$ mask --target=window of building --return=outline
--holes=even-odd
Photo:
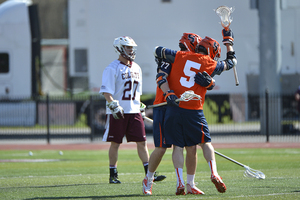
[[[88,57],[87,53],[87,49],[75,49],[75,70],[76,74],[78,71],[79,73],[84,72],[88,72],[88,68],[87,55]]]
[[[0,73],[8,73],[9,71],[9,54],[7,53],[0,53]]]

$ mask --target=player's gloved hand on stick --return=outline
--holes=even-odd
[[[207,88],[207,90],[212,90],[214,88],[215,84],[215,80],[205,71],[203,73],[199,72],[195,75],[194,79],[196,83],[203,87]]]
[[[107,104],[107,107],[110,109],[112,113],[114,118],[117,119],[124,119],[124,111],[122,107],[120,106],[118,101],[116,100],[115,100],[111,101],[111,102]]]
[[[231,28],[230,30],[229,28],[227,32],[224,28],[222,31],[223,39],[222,41],[224,45],[229,44],[232,46],[234,45],[234,35],[232,31],[231,32]]]
[[[143,119],[145,119],[146,115],[145,113],[146,105],[141,102],[140,103],[140,111]]]
[[[164,95],[164,96],[166,100],[168,105],[171,106],[179,106],[179,102],[176,102],[176,98],[177,100],[178,98],[175,94],[173,90],[168,90]]]

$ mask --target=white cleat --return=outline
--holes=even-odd
[[[206,194],[204,192],[199,189],[194,185],[187,184],[187,194],[194,194],[201,195]]]
[[[152,188],[153,182],[153,178],[151,179],[150,177],[150,179],[146,176],[143,181],[142,183],[143,185],[143,194],[148,195],[152,195]]]

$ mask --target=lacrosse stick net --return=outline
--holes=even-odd
[[[231,14],[234,10],[234,8],[230,8],[226,6],[221,6],[219,7],[215,10],[216,14],[220,17],[221,21],[221,25],[226,29],[224,30],[228,30],[228,28],[230,25],[232,21],[232,17]]]
[[[194,91],[190,90],[191,91],[187,91],[182,94],[178,100],[175,101],[184,101],[197,100],[201,100],[201,96],[194,93]]]
[[[239,165],[240,166],[244,167],[245,171],[244,172],[244,176],[247,177],[259,179],[265,179],[265,174],[263,172],[250,168],[250,167],[243,164],[237,161],[222,154],[216,151],[215,150],[215,154],[216,154],[234,163]]]
[[[244,172],[244,176],[247,177],[259,179],[265,179],[265,177],[264,173],[263,173],[260,171],[253,169],[248,166],[244,166],[245,170]]]
[[[194,93],[194,91],[190,90],[189,91],[185,91],[180,97],[180,98],[175,100],[176,102],[185,101],[196,100],[200,100],[201,102],[201,96],[199,95]],[[151,105],[147,106],[147,108],[152,108],[161,106],[166,105],[167,105],[167,102],[162,103],[153,105]]]

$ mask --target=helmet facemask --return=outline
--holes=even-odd
[[[136,47],[130,46],[123,46],[121,47],[123,52],[122,53],[121,55],[127,59],[131,61],[133,61],[135,59],[136,55]]]

